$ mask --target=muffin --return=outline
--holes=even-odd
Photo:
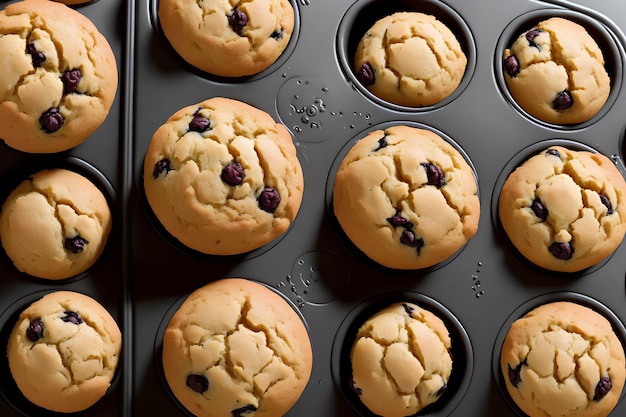
[[[577,23],[560,17],[554,17],[540,22],[533,28],[521,34],[509,48],[504,51],[504,78],[512,96],[522,109],[542,121],[554,124],[566,125],[585,122],[595,116],[609,98],[611,80],[606,70],[602,50],[584,27]]]
[[[447,328],[443,321],[431,312],[411,303],[403,303],[399,302],[383,309],[368,319],[359,329],[351,351],[351,361],[353,381],[353,387],[362,403],[373,413],[385,417],[403,417],[416,414],[426,406],[438,400],[446,389],[452,371],[453,361],[450,353],[451,341]]]
[[[301,204],[303,189],[303,175],[290,134],[284,126],[275,122],[266,112],[239,101],[217,97],[183,108],[170,117],[154,134],[145,156],[143,181],[147,199],[156,216],[168,232],[189,248],[210,255],[236,255],[256,249],[272,241],[285,232],[295,218]]]
[[[117,369],[122,343],[121,333],[115,321],[107,310],[93,298],[80,293],[69,291],[57,291],[45,295],[22,311],[9,337],[7,352],[10,371],[19,389],[29,401],[40,407],[56,412],[69,413],[83,411],[90,407],[106,394]]]
[[[333,210],[339,224],[350,241],[368,257],[383,266],[395,269],[417,269],[432,266],[448,258],[464,246],[477,230],[480,213],[480,205],[477,193],[477,184],[472,169],[459,151],[437,134],[428,130],[408,126],[398,125],[369,133],[352,147],[342,161],[336,173],[333,191]]]
[[[254,75],[267,68],[279,58],[289,43],[294,28],[295,12],[289,0],[251,0],[247,1],[207,0],[200,2],[193,0],[160,0],[158,13],[161,26],[166,37],[174,49],[186,62],[199,69],[214,75],[226,77],[237,77]]]
[[[62,3],[44,0],[25,0],[6,6],[0,13],[0,54],[3,58],[0,68],[0,136],[10,147],[29,153],[52,153],[67,150],[84,142],[104,121],[108,115],[117,91],[118,77],[116,59],[107,40],[87,17]]]
[[[173,394],[190,413],[199,417],[247,416],[264,417],[276,417],[284,415],[299,398],[308,382],[312,366],[312,350],[307,331],[299,315],[282,297],[262,284],[240,278],[226,278],[208,284],[191,293],[173,315],[164,333],[162,358],[165,377]]]
[[[97,261],[104,249],[112,226],[111,212],[106,199],[98,187],[81,174],[66,169],[56,168],[38,172],[21,182],[10,194],[2,206],[0,214],[0,239],[7,254],[17,269],[35,277],[55,280],[72,277],[86,271]]]
[[[513,323],[507,333],[501,351],[500,366],[506,385],[506,389],[517,406],[530,417],[603,417],[609,415],[619,400],[624,384],[626,368],[623,347],[607,319],[590,308],[568,301],[547,303],[538,307]]]
[[[504,230],[512,243],[522,255],[535,264],[549,270],[561,272],[576,272],[595,265],[611,255],[622,242],[626,228],[626,182],[612,161],[602,154],[582,150],[578,151],[559,146],[553,146],[525,160],[504,182],[499,199],[499,217]]]
[[[417,107],[433,105],[448,97],[459,85],[464,75],[467,63],[467,59],[454,33],[443,23],[433,16],[417,12],[398,12],[378,20],[363,36],[358,45],[354,61],[354,68],[358,80],[370,91],[379,98],[398,105]]]

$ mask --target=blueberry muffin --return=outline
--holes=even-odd
[[[64,169],[51,169],[41,171],[26,179],[13,190],[4,203],[0,215],[0,239],[7,254],[18,270],[36,277],[54,280],[72,277],[86,271],[97,261],[105,247],[112,225],[111,213],[106,199],[98,187],[85,177],[75,172]]]
[[[459,151],[437,134],[428,130],[408,126],[398,125],[386,129],[374,131],[357,141],[342,161],[336,174],[333,192],[333,209],[338,222],[350,241],[372,260],[386,267],[397,269],[416,269],[432,266],[448,258],[461,248],[477,231],[480,214],[476,180],[472,169]]]
[[[147,150],[144,165],[144,186],[147,199],[156,216],[168,232],[189,248],[210,255],[232,255],[244,253],[265,245],[285,232],[295,218],[300,206],[303,192],[303,175],[290,134],[284,126],[275,122],[266,112],[239,101],[217,97],[178,110],[156,131]]]
[[[294,28],[295,12],[289,0],[250,0],[246,1],[208,0],[200,2],[193,0],[160,0],[158,13],[161,26],[166,37],[174,49],[186,62],[199,69],[214,75],[226,77],[250,76],[260,72],[275,62],[287,47]]]
[[[164,333],[162,360],[166,380],[174,395],[187,410],[197,417],[245,416],[250,417],[278,417],[284,415],[299,398],[308,382],[312,365],[312,351],[307,331],[298,314],[282,297],[262,284],[239,278],[226,278],[208,284],[196,290],[187,297],[171,319]]]
[[[563,125],[585,122],[597,114],[608,98],[610,91],[610,78],[606,70],[603,54],[597,43],[580,24],[557,16],[540,22],[533,28],[521,34],[509,48],[504,51],[504,77],[511,95],[520,106],[531,115],[545,122]]]
[[[359,329],[351,351],[351,361],[353,381],[353,388],[363,403],[372,413],[384,417],[401,417],[413,415],[438,400],[445,391],[452,371],[453,361],[450,353],[451,341],[448,331],[443,321],[431,312],[409,302],[397,303],[383,309],[368,319]]]
[[[63,151],[74,147],[85,141],[106,119],[116,94],[118,79],[117,65],[113,51],[105,38],[88,18],[71,8],[58,2],[43,0],[25,0],[6,6],[0,13],[0,54],[3,58],[0,67],[0,136],[9,146],[24,152],[37,153],[50,153]]]
[[[513,323],[508,331],[501,350],[500,365],[508,393],[520,409],[530,417],[607,417],[619,400],[624,384],[626,368],[623,347],[607,319],[590,308],[571,302],[548,303],[535,309]]]
[[[626,228],[626,182],[612,161],[604,155],[587,151],[577,151],[558,146],[552,146],[527,160],[508,177],[503,185],[499,199],[499,218],[508,237],[521,254],[536,265],[549,270],[563,272],[576,272],[592,266],[607,258],[622,242]]]
[[[91,297],[73,291],[57,291],[45,295],[22,311],[9,337],[7,352],[9,366],[11,374],[19,389],[27,399],[38,406],[55,412],[70,413],[82,411],[88,409],[105,395],[115,374],[118,364],[122,341],[121,333],[114,319],[104,307]]]
[[[354,68],[358,80],[375,95],[382,99],[398,105],[417,107],[433,105],[448,97],[459,85],[464,75],[467,63],[467,59],[454,33],[444,24],[433,16],[417,12],[398,12],[378,20],[363,36],[357,48],[354,63]]]

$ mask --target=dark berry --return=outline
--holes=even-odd
[[[525,362],[521,362],[521,363],[516,366],[518,367],[512,368],[511,367],[509,363],[508,368],[508,376],[509,380],[513,386],[517,388],[518,385],[521,381],[521,369]]]
[[[358,396],[361,396],[362,394],[362,389],[356,386],[354,380],[351,380],[350,383],[350,387],[353,392]]]
[[[36,68],[40,67],[42,64],[46,59],[46,58],[45,54],[37,50],[33,42],[31,42],[27,44],[27,53],[31,55],[32,59],[33,66]]]
[[[446,183],[444,174],[442,170],[437,166],[431,163],[423,163],[421,164],[426,171],[427,177],[427,185],[433,185],[439,188],[443,187]]]
[[[612,387],[612,383],[610,378],[608,377],[602,377],[599,381],[595,388],[594,396],[593,400],[595,401],[599,401],[610,391]]]
[[[157,179],[159,175],[164,172],[166,174],[169,172],[170,168],[170,163],[169,159],[165,158],[157,162],[154,167],[153,172],[153,178]]]
[[[445,382],[444,384],[439,390],[435,392],[434,396],[437,397],[441,396],[441,395],[447,390],[448,386]]]
[[[245,173],[244,169],[241,164],[236,162],[232,162],[225,166],[222,171],[221,177],[223,181],[232,186],[240,185],[245,177]]]
[[[610,215],[614,213],[611,202],[607,196],[603,194],[600,194],[600,199],[603,205],[607,207],[607,214]]]
[[[242,36],[244,27],[248,24],[248,17],[245,12],[239,9],[235,8],[231,14],[228,18],[229,25],[230,25],[234,32],[241,36]]]
[[[270,36],[270,38],[277,40],[279,40],[283,38],[284,32],[282,28],[280,28],[272,33]]]
[[[535,199],[532,204],[531,208],[535,215],[543,221],[547,219],[549,213],[547,209],[539,199]]]
[[[408,316],[412,317],[412,313],[414,312],[414,308],[411,306],[405,303],[403,303],[402,306],[404,310]]]
[[[74,69],[65,72],[61,77],[64,87],[64,94],[75,93],[78,85],[82,78],[82,72],[78,69]]]
[[[549,250],[552,255],[557,258],[563,260],[568,260],[572,258],[573,253],[573,249],[570,243],[561,243],[555,242],[550,245]]]
[[[197,112],[193,115],[193,119],[190,122],[188,127],[190,131],[193,131],[201,133],[209,129],[210,127],[210,122],[207,118],[202,116]]]
[[[561,157],[560,153],[555,149],[549,149],[546,151],[546,155],[555,156],[559,158],[560,159]]]
[[[378,144],[377,148],[374,149],[374,151],[377,151],[386,147],[387,147],[388,143],[387,142],[386,136],[384,136],[378,140]]]
[[[231,412],[232,416],[233,417],[243,417],[244,414],[252,413],[256,411],[256,407],[252,405],[246,405],[246,406],[236,409]]]
[[[73,311],[66,311],[64,312],[65,316],[61,317],[61,321],[68,323],[68,322],[77,325],[83,323],[83,319],[79,316],[79,314]]]
[[[504,69],[507,74],[512,77],[516,77],[519,74],[520,70],[519,63],[515,55],[510,55],[504,59],[503,64]]]
[[[43,130],[48,133],[54,132],[58,130],[62,127],[64,123],[64,119],[60,112],[58,108],[52,108],[49,109],[43,113],[39,120]]]
[[[553,109],[558,110],[565,110],[573,106],[573,99],[570,93],[566,90],[563,91],[558,93],[555,99],[553,100],[552,105]]]
[[[281,201],[280,195],[277,190],[271,187],[265,187],[261,193],[258,199],[259,205],[261,209],[267,212],[272,213],[276,210]]]
[[[417,248],[418,255],[420,251],[420,249],[424,246],[424,242],[422,238],[417,238],[412,230],[404,230],[400,238],[400,242],[408,246]]]
[[[417,255],[420,255],[421,249],[423,248],[424,244],[424,240],[421,238],[420,237],[417,241],[416,249]]]
[[[201,374],[189,374],[186,379],[186,385],[195,392],[200,393],[207,391],[209,386],[209,382],[205,375]]]
[[[43,337],[44,328],[43,322],[39,319],[35,319],[30,322],[28,327],[26,331],[26,335],[30,341],[35,342]]]
[[[527,32],[525,37],[529,43],[530,46],[534,47],[539,48],[538,44],[534,42],[534,40],[542,31],[538,29],[534,29]]]
[[[375,83],[375,72],[373,68],[369,62],[364,63],[356,74],[357,79],[364,85],[367,86],[371,85]]]
[[[87,240],[77,235],[72,238],[66,238],[64,244],[65,249],[75,254],[81,253],[84,249],[85,245],[89,243]]]
[[[399,211],[397,211],[395,215],[391,217],[386,219],[392,226],[397,227],[401,226],[407,228],[412,228],[413,226],[412,222],[408,221],[406,218],[402,217]]]

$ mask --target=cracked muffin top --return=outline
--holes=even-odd
[[[188,411],[199,417],[278,417],[284,415],[300,397],[309,380],[312,364],[312,351],[307,331],[299,315],[282,297],[262,284],[239,278],[225,278],[206,285],[194,291],[187,297],[171,319],[164,333],[162,359],[166,380],[174,395]]]
[[[17,269],[36,277],[55,280],[72,277],[85,271],[97,261],[105,247],[112,225],[111,213],[106,198],[94,183],[78,173],[64,169],[52,169],[41,171],[26,179],[11,192],[2,206],[0,214],[0,239],[7,254]]]
[[[430,404],[436,402],[447,389],[453,365],[453,359],[450,352],[452,342],[445,324],[439,317],[415,304],[407,302],[399,302],[383,309],[371,317],[359,328],[356,339],[351,350],[352,388],[358,394],[359,398],[374,414],[384,417],[402,417],[414,415]]]
[[[421,107],[435,104],[450,96],[459,85],[464,75],[467,63],[467,59],[454,33],[444,24],[433,16],[417,12],[398,12],[377,21],[363,36],[357,48],[354,63],[354,68],[358,80],[376,96],[392,103],[412,107]]]
[[[336,173],[333,191],[333,209],[338,222],[349,239],[367,256],[383,266],[396,269],[417,269],[432,266],[450,257],[462,247],[477,231],[480,214],[480,205],[477,193],[477,182],[472,169],[461,153],[441,137],[432,131],[408,126],[400,125],[372,132],[354,144],[342,161]]]
[[[41,407],[55,412],[70,413],[82,411],[90,407],[106,394],[116,371],[120,355],[122,340],[121,333],[115,321],[108,311],[94,299],[81,293],[69,291],[55,291],[34,302],[22,311],[9,337],[7,352],[11,373],[18,387],[28,400]]]
[[[161,0],[159,4],[159,20],[165,36],[173,48],[186,62],[199,69],[211,74],[226,77],[239,77],[257,74],[275,62],[287,47],[294,28],[295,12],[289,0]]]
[[[501,370],[508,392],[516,404],[530,417],[604,417],[610,414],[620,397],[624,384],[626,370],[624,350],[610,323],[605,317],[588,307],[571,302],[559,301],[539,306],[512,324],[505,338],[500,357]]]
[[[303,189],[303,173],[290,135],[284,126],[276,122],[266,112],[239,101],[215,96],[198,104],[183,108],[170,117],[154,134],[145,156],[143,181],[147,200],[158,219],[169,233],[191,249],[210,255],[236,255],[256,249],[272,241],[285,232],[295,218],[301,204]]]
[[[106,119],[117,91],[118,75],[115,57],[108,42],[88,18],[66,5],[54,1],[40,0],[26,0],[8,5],[0,13],[0,54],[3,58],[0,64],[0,136],[9,146],[24,152],[37,153],[51,153],[63,151],[74,147],[85,141]]]
[[[584,27],[577,23],[560,17],[554,17],[538,23],[535,27],[521,34],[504,54],[504,78],[511,94],[517,103],[532,116],[549,123],[566,125],[584,122],[596,115],[609,97],[611,80],[605,68],[605,62],[602,51]]]
[[[595,265],[611,255],[622,242],[626,229],[626,182],[614,163],[607,157],[599,153],[572,150],[559,146],[553,146],[531,157],[510,174],[503,185],[499,199],[499,218],[506,233],[513,244],[521,254],[536,265],[549,270],[563,272],[576,272]]]

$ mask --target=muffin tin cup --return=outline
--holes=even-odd
[[[624,47],[615,33],[606,25],[594,17],[572,9],[546,8],[531,11],[518,16],[506,26],[497,42],[494,55],[494,75],[501,93],[506,100],[517,112],[533,122],[544,127],[565,131],[583,129],[599,121],[610,111],[622,89],[622,82],[624,75]],[[512,45],[519,35],[531,29],[538,23],[552,17],[561,17],[572,21],[581,25],[597,43],[603,53],[606,69],[611,81],[611,89],[606,102],[596,115],[584,122],[568,125],[562,125],[545,122],[531,115],[519,105],[510,93],[505,80],[503,65],[504,51]]]
[[[115,210],[116,194],[114,187],[106,176],[94,166],[85,160],[74,156],[61,154],[50,156],[30,156],[17,163],[6,166],[4,170],[0,172],[0,205],[4,203],[9,194],[22,182],[38,172],[51,169],[65,169],[82,175],[94,184],[103,194],[109,206],[113,225],[118,221]],[[50,283],[68,283],[85,278],[90,275],[90,271],[95,268],[100,259],[106,257],[108,252],[109,239],[99,257],[89,269],[74,276],[57,280],[41,278],[21,272],[19,273],[26,279],[43,284]],[[8,258],[6,252],[2,251],[2,256],[6,258],[8,263],[13,263]],[[111,234],[116,233],[112,229]]]
[[[511,242],[503,228],[499,216],[499,200],[501,190],[509,175],[518,167],[531,157],[553,146],[560,146],[577,151],[585,151],[595,153],[599,152],[594,148],[581,142],[567,139],[549,139],[534,143],[515,154],[504,166],[495,183],[491,201],[491,217],[494,228],[502,237],[505,242],[506,249],[514,254],[517,259],[530,267],[545,275],[551,275],[565,279],[570,279],[590,274],[598,270],[612,258],[615,252],[611,253],[605,258],[596,264],[577,272],[562,272],[549,270],[541,267],[528,260]],[[614,156],[610,158],[615,160]]]
[[[176,300],[167,310],[161,321],[157,332],[155,336],[153,350],[154,365],[158,374],[161,384],[171,400],[178,408],[181,412],[188,416],[193,416],[180,402],[175,396],[171,390],[166,379],[163,367],[162,357],[163,347],[163,337],[166,329],[172,317],[191,293],[188,293]]]
[[[183,406],[173,393],[168,384],[165,374],[162,361],[163,343],[164,334],[172,318],[191,293],[188,293],[176,300],[167,310],[161,320],[154,341],[153,354],[155,367],[164,390],[166,391],[173,403],[177,405],[181,412],[188,416],[193,417],[194,415]],[[310,330],[306,320],[301,311],[289,298],[285,297],[283,293],[263,282],[252,279],[247,280],[264,286],[277,294],[291,307],[301,320],[304,326],[309,334],[309,338],[311,338]]]
[[[159,22],[158,9],[159,11],[159,0],[149,0],[149,11],[152,25],[160,40],[167,48],[169,53],[176,58],[179,64],[190,72],[202,78],[219,83],[232,84],[237,84],[259,80],[267,76],[276,71],[288,61],[296,45],[300,30],[300,14],[297,0],[289,0],[294,10],[294,25],[291,37],[285,49],[279,57],[273,63],[263,70],[255,74],[239,77],[224,77],[211,74],[200,69],[185,61],[175,50],[171,45],[164,33]]]
[[[331,223],[339,240],[352,252],[360,259],[371,267],[392,274],[402,274],[411,273],[412,270],[398,270],[381,265],[371,259],[358,248],[349,238],[343,230],[334,213],[333,202],[333,193],[335,178],[337,172],[343,160],[352,148],[356,142],[365,137],[370,133],[377,130],[384,130],[391,127],[401,125],[416,128],[428,130],[435,133],[452,146],[460,153],[472,170],[476,181],[477,189],[477,194],[480,198],[480,190],[478,176],[475,167],[464,149],[448,135],[433,127],[419,122],[398,120],[374,125],[352,137],[341,149],[336,155],[330,168],[326,183],[325,199],[327,216]],[[461,253],[464,247],[460,247],[456,252],[446,259],[434,265],[420,270],[423,272],[435,270],[442,267],[451,262]]]
[[[571,302],[585,306],[595,311],[605,317],[610,323],[622,345],[626,350],[626,328],[621,320],[611,309],[601,302],[591,297],[581,293],[566,291],[561,292],[547,293],[528,300],[516,308],[503,323],[501,328],[496,337],[493,348],[492,355],[492,375],[500,393],[510,408],[520,417],[527,417],[527,414],[520,409],[508,393],[503,373],[500,368],[500,353],[509,329],[512,323],[526,315],[530,311],[544,304],[561,301]],[[626,389],[623,389],[618,404],[621,402],[626,394]]]
[[[448,383],[448,387],[439,399],[418,412],[415,416],[426,416],[441,417],[450,415],[455,408],[459,405],[470,383],[474,365],[474,358],[471,342],[463,326],[453,313],[435,299],[420,293],[404,291],[383,293],[363,301],[354,307],[343,320],[338,329],[333,342],[331,357],[331,365],[333,380],[338,390],[358,415],[362,417],[372,417],[376,416],[360,400],[357,394],[352,388],[352,373],[350,355],[353,344],[360,326],[375,313],[397,302],[408,302],[413,303],[433,313],[443,321],[448,329],[452,342],[450,351],[453,361],[452,372]]]
[[[344,74],[353,86],[366,98],[379,105],[395,111],[406,112],[425,112],[442,107],[451,102],[461,94],[470,82],[476,66],[476,47],[473,34],[467,24],[454,8],[443,2],[435,0],[426,0],[418,2],[406,0],[358,0],[345,13],[338,28],[336,45],[339,62]],[[433,16],[446,25],[456,36],[467,59],[466,69],[459,85],[449,96],[434,104],[420,107],[414,107],[399,105],[380,98],[368,90],[356,77],[353,63],[358,44],[361,38],[376,21],[397,12],[419,12]]]
[[[19,415],[26,416],[55,417],[79,414],[77,413],[64,413],[51,411],[36,405],[28,400],[21,392],[11,376],[7,355],[3,354],[0,364],[0,395]],[[34,302],[57,289],[44,289],[24,295],[6,308],[0,315],[0,345],[5,353],[10,335],[22,311]],[[122,364],[120,363],[111,381],[111,385],[101,399],[82,413],[87,415],[100,416],[110,415],[110,410],[118,408],[116,403],[120,401],[119,397],[122,389],[119,381]]]

